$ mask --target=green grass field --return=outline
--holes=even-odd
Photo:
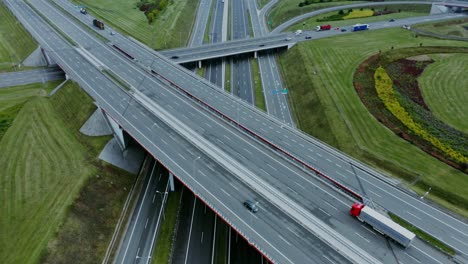
[[[304,42],[280,56],[280,61],[286,80],[286,84],[290,89],[290,98],[299,127],[306,132],[379,169],[407,181],[411,181],[421,175],[419,182],[411,188],[420,193],[425,192],[428,186],[432,186],[433,191],[428,198],[432,199],[463,215],[468,217],[468,204],[449,203],[445,200],[447,193],[468,200],[468,182],[466,175],[433,158],[414,146],[395,135],[373,118],[362,104],[356,93],[352,84],[354,71],[362,61],[381,50],[387,50],[391,48],[416,47],[421,43],[425,46],[432,45],[459,45],[468,46],[468,43],[433,39],[421,37],[415,39],[411,32],[398,28],[392,29],[355,33],[337,37],[322,39],[311,42]]]
[[[270,29],[276,27],[292,18],[312,11],[335,6],[364,3],[360,1],[335,1],[331,2],[323,3],[312,4],[304,7],[298,7],[298,4],[304,0],[282,0],[277,3],[270,11],[267,15],[267,19]]]
[[[68,83],[51,98],[44,97],[57,83],[52,84],[10,88],[1,90],[3,99],[8,98],[16,105],[23,106],[0,141],[0,166],[4,169],[0,170],[0,201],[0,228],[1,232],[0,241],[0,257],[3,263],[37,263],[41,259],[51,263],[71,263],[77,260],[94,260],[102,258],[126,193],[124,187],[128,188],[131,178],[125,173],[97,161],[96,155],[110,137],[89,138],[78,133],[78,129],[95,108],[91,99],[73,83]],[[13,104],[8,100],[1,100],[0,105]],[[76,204],[72,205],[84,185]],[[83,244],[76,248],[76,242]]]
[[[468,134],[468,106],[467,102],[468,94],[468,79],[466,75],[468,72],[468,54],[451,54],[444,56],[433,56],[436,61],[427,68],[419,79],[420,87],[426,102],[436,117],[455,128]]]
[[[85,160],[86,156],[84,147],[75,140],[47,98],[38,97],[29,100],[23,107],[0,142],[2,153],[0,157],[0,166],[3,168],[0,173],[1,183],[1,209],[2,251],[5,255],[0,258],[6,263],[36,263],[42,251],[58,229],[60,224],[65,216],[66,212],[86,178],[93,172],[93,168],[86,165]]]
[[[32,53],[37,46],[37,44],[28,32],[26,31],[2,2],[0,5],[0,16],[1,20],[0,25],[0,72],[5,71],[12,71],[13,69],[12,64],[17,64],[23,61],[31,53]]]
[[[75,0],[74,2],[78,4],[87,6],[89,11],[105,20],[105,22],[126,34],[130,35],[151,47],[155,49],[164,49],[185,46],[190,35],[191,28],[194,21],[199,0],[183,0],[173,1],[168,7],[154,23],[149,25],[143,12],[139,11],[136,6],[137,1],[133,0]]]
[[[270,2],[272,0],[256,0],[257,2],[258,7],[261,8]]]

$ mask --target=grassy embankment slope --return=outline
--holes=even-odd
[[[185,46],[190,36],[190,32],[194,21],[199,0],[185,0],[173,1],[153,24],[149,25],[145,16],[136,6],[137,1],[131,0],[75,0],[74,2],[78,4],[87,6],[89,11],[93,14],[105,20],[105,22],[118,30],[135,38],[149,46],[155,49],[164,49]]]
[[[467,205],[455,205],[447,203],[443,198],[443,193],[453,193],[467,199],[468,180],[465,175],[430,156],[416,147],[395,135],[373,118],[362,104],[356,93],[352,84],[354,71],[362,61],[381,50],[387,50],[393,47],[397,48],[424,45],[461,45],[468,46],[468,43],[432,39],[420,37],[415,39],[411,32],[399,28],[348,34],[343,36],[317,40],[312,42],[302,43],[281,56],[280,59],[287,86],[290,90],[292,108],[294,109],[299,127],[306,132],[379,169],[409,182],[415,179],[420,175],[420,181],[411,188],[420,193],[426,191],[427,186],[432,186],[433,190],[428,198],[432,199],[467,217],[468,215]],[[434,195],[434,189],[438,189],[441,197]]]
[[[468,79],[466,75],[468,72],[468,54],[451,54],[445,55],[444,54],[431,56],[437,61],[427,68],[419,79],[420,87],[426,102],[436,117],[455,128],[468,134],[468,106],[467,102],[468,94]]]
[[[34,85],[2,89],[0,106],[9,105],[22,106],[0,142],[2,153],[0,157],[0,166],[5,169],[0,171],[1,204],[0,211],[1,248],[0,257],[5,263],[37,263],[41,259],[56,263],[89,262],[102,258],[126,194],[124,188],[129,186],[131,179],[127,174],[96,160],[98,153],[110,137],[89,138],[78,133],[78,128],[85,121],[95,108],[91,99],[74,84],[68,82],[54,97],[48,98],[43,97],[58,84],[52,82],[46,86]],[[5,107],[0,107],[0,113],[5,113]],[[78,195],[78,200],[73,204]]]
[[[261,8],[270,2],[272,0],[256,0],[257,2],[258,7]]]
[[[2,153],[0,157],[0,166],[3,168],[0,173],[1,183],[1,220],[3,259],[6,263],[37,263],[40,254],[54,234],[65,216],[67,207],[71,204],[82,184],[92,171],[91,167],[85,165],[85,149],[75,140],[53,108],[52,104],[45,98],[38,97],[27,100],[0,142]]]
[[[438,34],[445,35],[461,37],[468,38],[468,30],[466,29],[468,26],[468,18],[463,18],[458,20],[444,21],[437,23],[424,24],[415,26],[414,28],[423,30]]]
[[[3,3],[0,3],[0,16],[1,20],[0,27],[0,72],[5,71],[11,71],[15,69],[11,65],[17,64],[23,61],[37,46],[36,42],[32,38],[30,34],[22,27],[18,27],[18,22],[11,12],[6,7]]]

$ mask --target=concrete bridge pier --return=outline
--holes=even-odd
[[[258,56],[258,52],[256,51],[254,51],[254,58],[257,58]]]
[[[170,191],[174,191],[174,176],[170,171],[169,173],[169,179]]]
[[[200,59],[198,62],[198,68],[202,68],[202,62]]]
[[[125,150],[127,149],[129,141],[125,131],[120,127],[120,125],[115,122],[112,118],[108,116],[106,112],[101,109],[102,112],[108,125],[111,129],[115,139],[116,139],[119,146],[124,154],[125,156]]]

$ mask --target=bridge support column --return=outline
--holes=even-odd
[[[124,136],[124,132],[120,126],[110,117],[108,116],[106,112],[101,109],[106,121],[111,129],[115,138],[116,138],[119,145],[122,151],[123,151],[127,148],[128,144],[128,142],[125,138]]]
[[[448,7],[447,7],[443,5],[439,5],[435,3],[433,4],[432,5],[430,13],[431,15],[435,14],[448,13],[449,11]]]
[[[202,68],[202,61],[200,61],[202,60],[198,61],[198,68]]]
[[[258,56],[258,52],[256,50],[254,53],[254,58],[257,58]]]
[[[174,191],[175,187],[174,189],[174,176],[170,171],[169,173],[169,177],[170,191]]]

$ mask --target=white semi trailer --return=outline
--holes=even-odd
[[[366,223],[373,227],[373,229],[382,234],[389,237],[406,248],[410,246],[412,241],[415,237],[415,234],[386,217],[379,213],[373,209],[361,203],[356,203],[352,205],[350,210],[350,214],[355,217],[362,222]]]

